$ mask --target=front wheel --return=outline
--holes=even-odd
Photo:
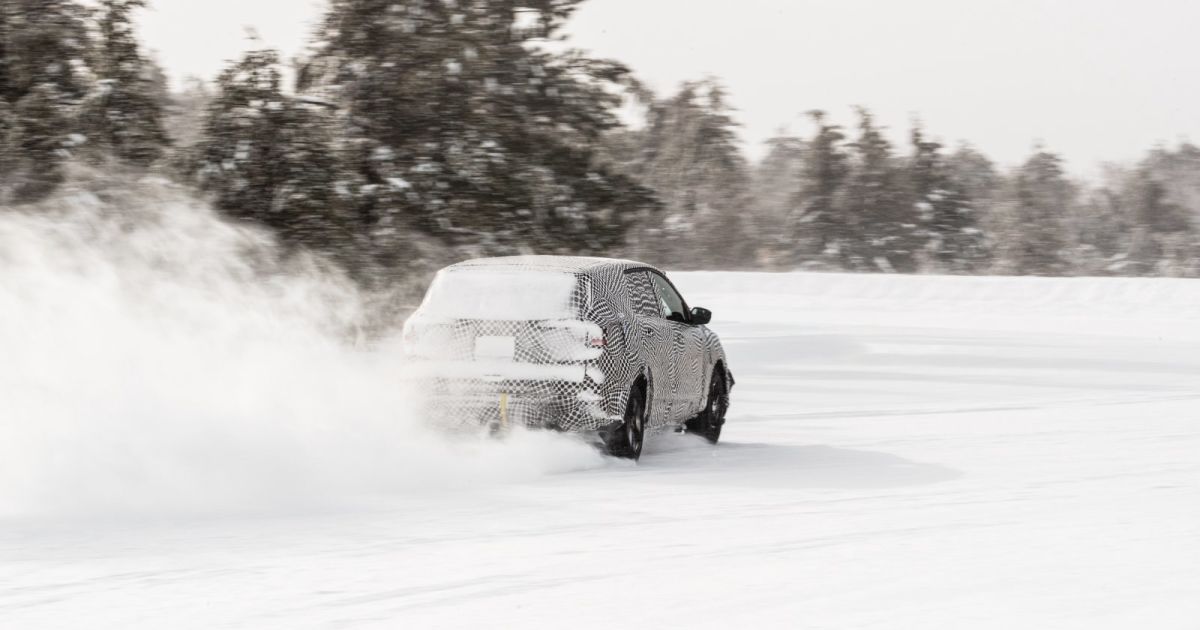
[[[687,432],[697,434],[703,437],[710,443],[715,444],[719,441],[729,402],[728,390],[723,370],[717,369],[714,373],[710,385],[707,403],[705,408],[699,415],[686,422]]]
[[[644,387],[640,383],[634,387],[630,393],[623,422],[607,439],[607,450],[612,456],[638,461],[642,452],[645,436],[646,412],[646,399]]]

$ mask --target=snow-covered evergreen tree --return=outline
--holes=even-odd
[[[398,230],[416,230],[470,253],[553,252],[608,252],[621,247],[633,222],[655,203],[651,194],[597,160],[596,145],[602,134],[620,125],[615,112],[628,71],[619,64],[591,59],[577,51],[553,52],[541,44],[557,38],[579,0],[460,0],[333,0],[324,22],[314,56],[300,72],[299,88],[312,95],[328,97],[344,108],[347,128],[342,131],[351,155],[351,168],[362,181],[354,190],[359,210],[372,226],[371,238],[381,250],[404,248]]]
[[[145,0],[101,0],[99,15],[96,21],[97,49],[94,55],[94,71],[97,77],[96,87],[84,104],[83,127],[93,147],[109,151],[120,159],[136,165],[146,166],[156,161],[169,141],[162,125],[164,97],[161,80],[157,80],[157,67],[142,55],[132,22],[132,12],[145,6]]]
[[[78,103],[90,88],[91,80],[86,61],[89,53],[84,7],[70,0],[5,0],[0,6],[0,56],[3,60],[0,70],[0,94],[10,105],[16,103],[33,91],[36,86],[45,84],[53,87],[64,103]]]
[[[841,211],[848,245],[842,252],[843,265],[848,269],[910,272],[915,270],[918,224],[915,210],[904,199],[903,183],[894,158],[891,143],[885,138],[868,110],[860,107],[857,111],[859,118],[859,136],[849,146],[852,150],[852,167],[845,188]]]
[[[750,183],[748,167],[738,145],[735,123],[725,100],[724,88],[712,80],[685,83],[674,96],[650,104],[645,129],[636,134],[638,147],[632,170],[639,182],[655,191],[663,206],[662,215],[638,256],[666,265],[683,266],[702,265],[732,268],[750,265],[759,236],[750,222]]]
[[[989,158],[972,146],[964,143],[959,145],[956,150],[945,157],[945,163],[948,173],[948,178],[970,199],[982,208],[990,206],[1002,185],[1002,178],[993,162]],[[981,216],[981,220],[986,220],[987,216]]]
[[[1200,147],[1185,141],[1173,149],[1160,147],[1152,151],[1142,163],[1143,179],[1154,181],[1153,185],[1146,182],[1141,185],[1143,205],[1149,206],[1141,213],[1150,230],[1159,236],[1164,253],[1160,266],[1161,273],[1173,275],[1200,276]]]
[[[1005,227],[999,237],[1000,271],[1020,275],[1064,275],[1072,269],[1068,259],[1069,243],[1064,222],[1074,201],[1076,193],[1074,186],[1066,178],[1060,157],[1053,153],[1039,149],[1013,176],[1005,206]]]
[[[941,272],[964,273],[980,269],[986,261],[986,243],[975,208],[965,186],[954,180],[945,160],[940,143],[926,139],[921,128],[915,125],[911,135],[913,153],[908,164],[909,195],[916,218],[923,229],[921,235],[923,255],[927,260],[926,269]]]
[[[218,93],[210,105],[202,139],[196,147],[197,163],[192,166],[203,189],[213,192],[217,206],[231,216],[249,219],[271,227],[287,242],[336,253],[345,260],[363,253],[354,249],[356,226],[346,210],[346,200],[338,192],[346,187],[345,175],[333,135],[333,123],[326,109],[312,106],[283,93],[278,55],[272,50],[253,50],[223,72],[217,82]]]
[[[8,139],[0,147],[7,154],[0,157],[0,168],[7,168],[6,185],[0,187],[0,194],[12,196],[15,201],[29,201],[49,193],[61,179],[61,164],[72,141],[76,108],[90,86],[90,76],[86,61],[88,54],[85,9],[70,0],[6,0],[0,4],[0,99],[5,103],[0,114],[9,130]]]
[[[839,267],[843,266],[849,253],[851,235],[849,226],[840,211],[843,186],[849,173],[848,157],[843,146],[845,136],[840,127],[829,123],[823,111],[813,111],[809,114],[817,126],[817,133],[808,143],[803,175],[794,205],[792,224],[796,261],[801,264],[812,262]]]
[[[799,138],[781,133],[767,141],[768,149],[766,155],[753,169],[753,225],[763,243],[758,258],[762,264],[772,266],[793,263],[793,240],[790,233],[789,222],[796,196],[796,188],[802,177],[807,149],[805,141]]]
[[[16,121],[11,106],[4,100],[0,98],[0,200],[4,199],[6,185],[10,179],[16,164],[15,141]]]
[[[14,129],[12,147],[15,162],[18,166],[12,193],[15,200],[21,202],[36,200],[52,192],[62,180],[62,163],[71,121],[64,108],[62,95],[51,83],[39,83],[17,102],[13,118]]]
[[[1135,266],[1136,272],[1149,275],[1179,275],[1174,269],[1181,261],[1194,255],[1188,246],[1193,228],[1186,209],[1172,199],[1165,183],[1154,173],[1148,163],[1132,173],[1126,183],[1125,198],[1136,235],[1130,247],[1129,259]]]

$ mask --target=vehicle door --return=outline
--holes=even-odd
[[[665,276],[655,272],[650,272],[660,303],[661,312],[672,332],[673,391],[672,417],[677,422],[684,420],[699,412],[704,403],[705,392],[702,384],[704,368],[703,343],[700,329],[692,323],[688,307],[681,294]]]
[[[627,342],[634,347],[634,359],[644,361],[651,374],[652,384],[652,395],[648,420],[649,426],[660,426],[671,422],[674,416],[672,406],[676,397],[675,391],[676,335],[674,324],[666,319],[656,290],[649,272],[645,270],[632,270],[625,273],[631,306],[632,321],[627,332]]]

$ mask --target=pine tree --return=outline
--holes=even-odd
[[[842,253],[843,264],[851,269],[911,272],[915,269],[915,255],[917,221],[912,207],[904,203],[903,189],[894,160],[890,143],[875,124],[872,115],[864,108],[858,108],[859,134],[857,140],[849,145],[853,152],[852,167],[845,191],[845,201],[842,211],[848,246]]]
[[[210,106],[202,139],[196,147],[199,162],[192,167],[202,187],[215,195],[216,206],[233,217],[249,219],[274,228],[284,241],[334,253],[351,267],[357,267],[353,242],[354,222],[344,213],[345,201],[338,194],[344,172],[335,146],[329,114],[282,93],[278,54],[269,50],[251,51],[221,74],[217,83],[219,92]]]
[[[298,86],[308,94],[332,98],[344,108],[349,126],[343,133],[352,152],[351,165],[362,183],[353,190],[361,214],[369,220],[375,245],[402,260],[406,239],[394,237],[407,230],[428,234],[467,253],[542,252],[604,252],[619,248],[633,222],[655,203],[651,194],[600,162],[595,148],[602,135],[620,125],[614,111],[621,98],[614,90],[628,80],[628,71],[618,64],[590,59],[575,51],[553,52],[537,44],[556,37],[580,0],[557,0],[445,2],[438,0],[333,0],[314,56],[301,71]]]
[[[1177,237],[1189,233],[1192,228],[1185,209],[1171,199],[1166,185],[1150,169],[1148,165],[1144,165],[1130,175],[1126,185],[1125,198],[1129,208],[1129,216],[1136,236],[1130,244],[1129,260],[1136,265],[1136,271],[1141,274],[1172,275],[1169,270],[1173,265],[1174,251],[1178,247]]]
[[[638,255],[652,261],[679,266],[714,265],[729,268],[748,265],[753,258],[757,235],[747,220],[750,197],[748,168],[737,144],[736,126],[725,100],[723,88],[713,80],[685,83],[672,98],[652,103],[647,114],[647,129],[637,134],[639,149],[634,168],[637,181],[656,192],[664,207],[655,236]]]
[[[52,86],[65,104],[78,104],[90,87],[90,78],[86,62],[88,55],[88,41],[85,18],[86,9],[70,0],[5,0],[0,6],[0,58],[4,59],[0,71],[0,96],[12,106],[32,92],[36,86],[46,84]]]
[[[4,201],[7,186],[16,163],[15,141],[16,121],[11,108],[6,101],[0,98],[0,204]]]
[[[1005,270],[1020,275],[1063,275],[1071,269],[1066,257],[1068,245],[1064,221],[1074,201],[1075,190],[1064,174],[1061,157],[1044,150],[1040,150],[1015,173],[1012,185],[1008,228],[1002,247]]]
[[[13,147],[17,163],[22,165],[13,194],[16,201],[25,202],[37,200],[51,193],[63,180],[62,157],[66,140],[65,131],[69,123],[62,107],[62,97],[52,84],[43,83],[37,85],[17,103],[13,119],[15,129]]]
[[[62,179],[62,163],[67,153],[76,115],[75,110],[89,87],[90,79],[87,68],[87,35],[83,7],[68,0],[5,0],[0,6],[0,121],[0,131],[7,131],[5,139],[0,140],[0,174],[6,174],[9,192],[17,202],[32,201],[51,192]]]
[[[947,166],[940,143],[926,140],[920,127],[915,125],[911,135],[913,153],[908,168],[908,176],[912,206],[923,229],[924,251],[935,271],[961,273],[974,271],[982,267],[986,258],[986,245],[974,206],[964,186],[953,180],[951,171]]]
[[[11,120],[10,104],[16,101],[13,95],[15,91],[12,81],[12,71],[10,67],[12,63],[11,54],[12,24],[15,14],[13,6],[6,2],[0,5],[0,116],[8,116],[7,120]],[[7,118],[0,118],[1,122]]]
[[[840,212],[842,188],[849,173],[848,158],[842,145],[845,137],[840,127],[826,122],[826,114],[821,111],[813,111],[808,113],[817,126],[817,133],[809,143],[800,188],[794,204],[793,230],[797,263],[814,262],[843,266],[849,254],[851,235],[849,226]]]
[[[1150,174],[1163,184],[1169,197],[1186,209],[1193,218],[1200,218],[1200,147],[1185,141],[1173,149],[1159,147],[1151,151],[1139,166],[1149,170]]]
[[[1151,233],[1164,234],[1184,232],[1190,229],[1190,223],[1184,209],[1169,198],[1169,194],[1166,185],[1147,168],[1143,167],[1137,171],[1134,185],[1135,203],[1135,219],[1138,224],[1144,227]]]
[[[1087,191],[1079,206],[1071,240],[1077,244],[1073,264],[1079,274],[1091,276],[1131,273],[1129,254],[1134,228],[1122,191],[1129,174],[1124,169],[1111,165],[1104,169],[1100,187]]]
[[[976,149],[968,144],[960,144],[956,150],[945,158],[948,178],[970,199],[982,209],[992,204],[1002,185],[1002,179],[993,162]]]
[[[1151,179],[1162,189],[1158,208],[1142,212],[1148,224],[1152,226],[1164,250],[1161,271],[1173,275],[1200,276],[1200,147],[1184,141],[1174,149],[1157,148],[1141,164],[1146,178]],[[1143,183],[1143,199],[1152,198],[1157,194]]]
[[[768,149],[767,153],[754,169],[752,192],[754,197],[752,205],[755,217],[753,226],[763,243],[760,259],[764,264],[776,265],[792,263],[792,240],[788,227],[796,192],[797,182],[801,180],[808,146],[802,139],[780,133],[767,141]]]
[[[112,151],[118,158],[139,166],[147,166],[158,160],[169,141],[162,125],[164,93],[157,67],[142,55],[132,24],[132,11],[145,6],[145,0],[101,0],[99,18],[96,23],[98,34],[95,68],[98,79],[97,88],[84,105],[84,127],[94,146]]]

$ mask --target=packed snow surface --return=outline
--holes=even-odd
[[[7,429],[5,455],[28,447],[38,456],[90,457],[79,466],[106,492],[84,492],[73,461],[1,463],[0,501],[19,507],[0,521],[0,628],[698,628],[1195,629],[1200,620],[1200,282],[1177,280],[953,278],[800,274],[687,273],[674,276],[690,303],[711,308],[737,381],[723,441],[714,448],[688,436],[658,435],[639,465],[610,460],[557,436],[518,436],[496,443],[446,443],[420,432],[397,411],[391,429],[387,348],[360,356],[313,343],[308,327],[290,327],[285,337],[241,316],[220,324],[256,341],[216,376],[190,372],[175,351],[216,353],[210,340],[171,335],[168,349],[135,348],[146,384],[64,365],[60,376],[80,387],[56,387],[51,366],[38,364],[44,389],[23,395],[23,423],[51,422],[51,435]],[[141,338],[118,325],[129,313],[103,299],[93,318],[124,340]],[[82,343],[95,371],[105,328],[71,329],[61,342]],[[269,384],[265,369],[294,380],[291,386],[238,389],[239,378]],[[236,503],[163,495],[238,490]],[[138,463],[115,474],[102,468],[126,452]],[[86,373],[121,391],[115,398],[86,385]],[[82,430],[93,444],[50,447]],[[189,379],[191,396],[182,405],[173,379]],[[196,468],[212,452],[210,484]],[[180,422],[159,414],[182,414],[191,428],[161,429]],[[112,498],[127,494],[141,498],[132,507]],[[83,325],[49,309],[60,325]],[[355,435],[336,437],[341,422]],[[70,510],[77,496],[88,509]]]

